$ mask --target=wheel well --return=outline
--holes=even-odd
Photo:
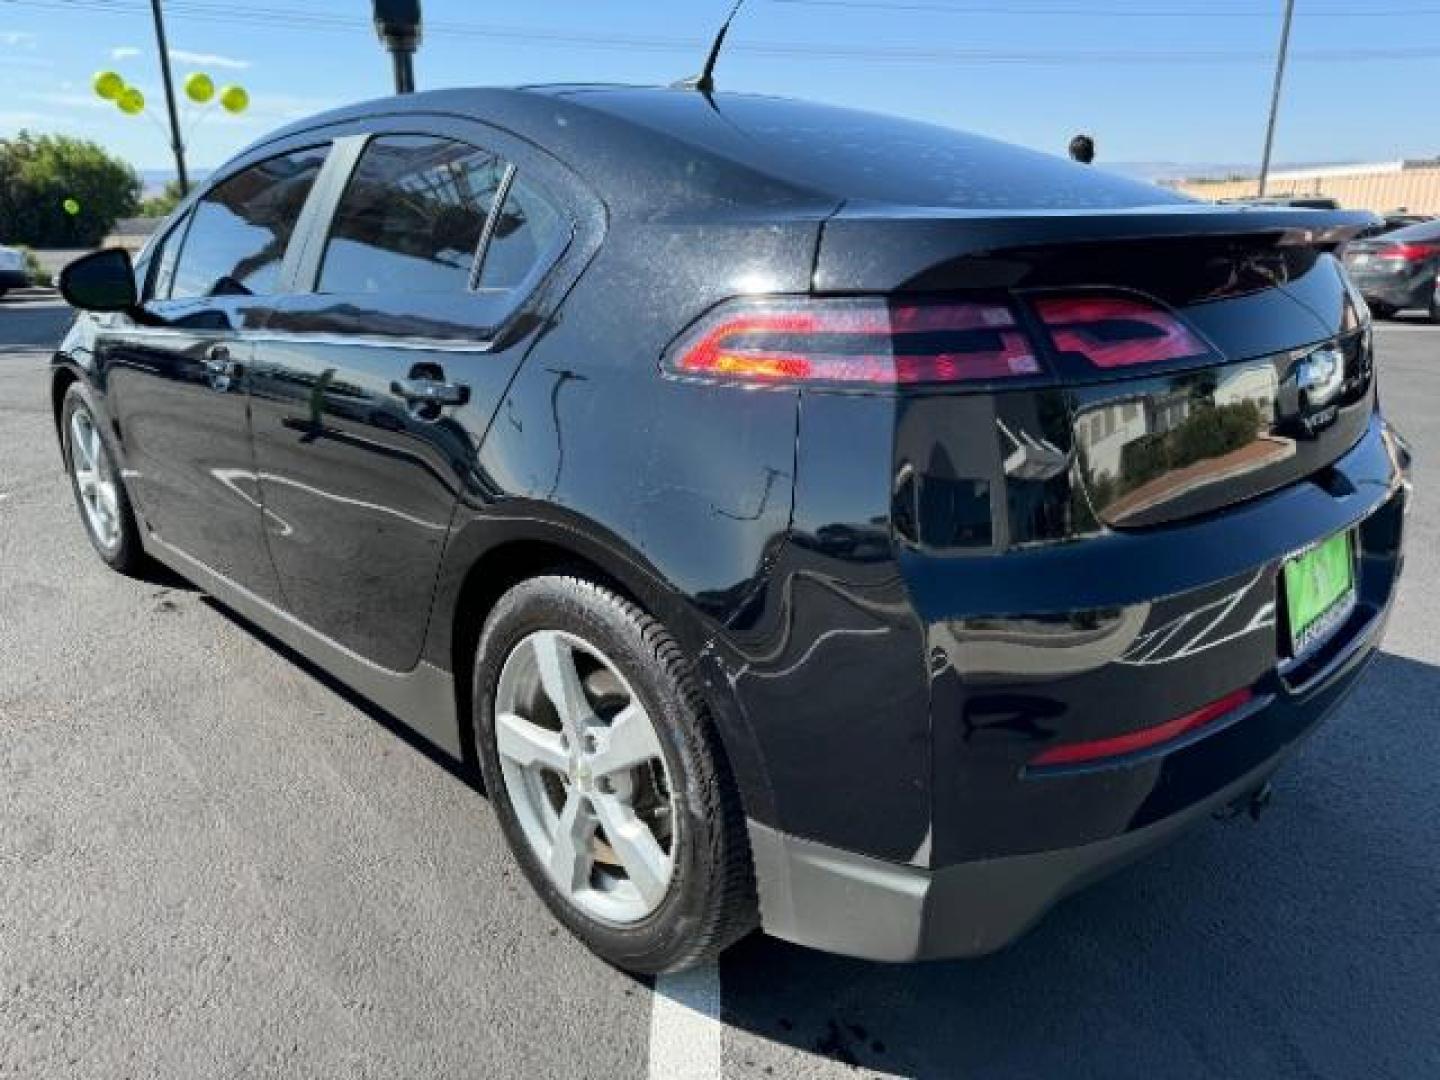
[[[70,386],[74,383],[79,381],[77,376],[71,371],[63,367],[58,368],[53,378],[51,390],[52,412],[57,431],[59,430],[61,419],[61,412],[65,396]]]
[[[596,563],[563,546],[543,541],[519,540],[502,544],[483,555],[467,573],[455,607],[451,644],[457,712],[463,758],[468,765],[478,767],[471,716],[475,652],[486,620],[494,606],[507,591],[524,580],[549,573],[572,573],[604,585],[631,602],[647,607],[627,588]]]

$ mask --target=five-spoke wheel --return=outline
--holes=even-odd
[[[475,736],[487,789],[506,837],[526,875],[557,918],[599,955],[629,970],[649,973],[675,970],[708,960],[757,923],[757,903],[745,821],[717,732],[679,647],[661,625],[638,605],[599,582],[571,574],[548,574],[521,580],[501,597],[488,614],[477,645],[474,674]]]
[[[527,841],[557,886],[577,907],[597,918],[621,924],[636,922],[655,911],[666,894],[673,873],[672,788],[659,738],[647,712],[618,670],[599,650],[571,633],[542,629],[526,636],[512,649],[501,672],[496,699],[495,740],[509,796]]]
[[[59,419],[66,464],[75,496],[88,537],[103,560],[114,569],[126,573],[136,573],[143,563],[144,557],[137,524],[117,463],[95,412],[80,385],[76,382],[67,389]]]
[[[118,544],[121,534],[120,508],[114,474],[107,452],[89,410],[82,405],[71,412],[69,428],[69,452],[70,466],[84,512],[87,525],[96,542],[104,549],[112,549]]]

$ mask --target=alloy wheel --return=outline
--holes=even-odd
[[[527,635],[514,646],[502,667],[495,698],[495,742],[508,796],[526,841],[554,884],[576,908],[593,918],[622,926],[640,922],[658,909],[670,889],[676,853],[674,790],[655,726],[640,701],[616,667],[599,649],[570,633],[544,629]]]
[[[107,551],[112,551],[120,543],[122,522],[118,491],[109,457],[90,412],[81,406],[72,413],[70,423],[69,455],[71,470],[85,515],[87,526],[99,545]]]

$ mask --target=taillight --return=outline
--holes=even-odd
[[[1172,312],[1140,298],[1112,295],[1078,295],[1074,296],[1046,296],[1035,299],[1034,308],[1059,353],[1077,355],[1098,369],[1113,369],[1160,362],[1212,358],[1214,350]]]
[[[1232,716],[1255,699],[1251,689],[1243,688],[1193,711],[1163,723],[1113,737],[1061,745],[1042,752],[1031,760],[1030,767],[1038,769],[1095,764],[1123,758],[1145,751],[1163,747],[1187,735],[1193,735]]]
[[[1380,258],[1399,260],[1409,262],[1419,262],[1431,258],[1440,252],[1440,245],[1417,243],[1397,243],[1383,249],[1377,253]]]
[[[999,380],[1040,374],[1040,363],[1008,304],[994,301],[906,301],[875,298],[768,298],[723,304],[683,336],[667,354],[665,368],[682,376],[754,384],[824,383],[881,386]]]

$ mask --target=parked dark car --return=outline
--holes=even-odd
[[[1357,233],[1351,244],[1355,242],[1386,234],[1405,227],[1435,220],[1432,216],[1413,214],[1402,211],[1392,211],[1380,215],[1380,219],[1376,224]]]
[[[636,971],[674,970],[705,960],[757,925],[788,940],[879,960],[979,955],[1010,942],[1067,892],[1224,809],[1251,806],[1279,764],[1346,694],[1375,652],[1400,568],[1408,454],[1377,408],[1371,325],[1332,251],[1372,219],[1360,213],[1209,205],[1055,158],[923,124],[771,98],[665,89],[562,87],[438,92],[356,106],[293,125],[244,152],[184,203],[136,260],[105,251],[69,266],[61,287],[82,313],[55,356],[53,409],[82,518],[101,558],[128,573],[152,555],[479,771],[518,862],[557,917],[603,957]]]
[[[18,249],[0,245],[0,297],[2,297],[11,289],[26,288],[30,283],[29,276],[25,262],[24,253]]]
[[[1356,240],[1345,246],[1344,259],[1347,270],[1375,314],[1383,319],[1405,309],[1418,308],[1426,311],[1432,322],[1440,323],[1440,305],[1436,301],[1436,289],[1440,276],[1440,218],[1410,225],[1367,239]]]

